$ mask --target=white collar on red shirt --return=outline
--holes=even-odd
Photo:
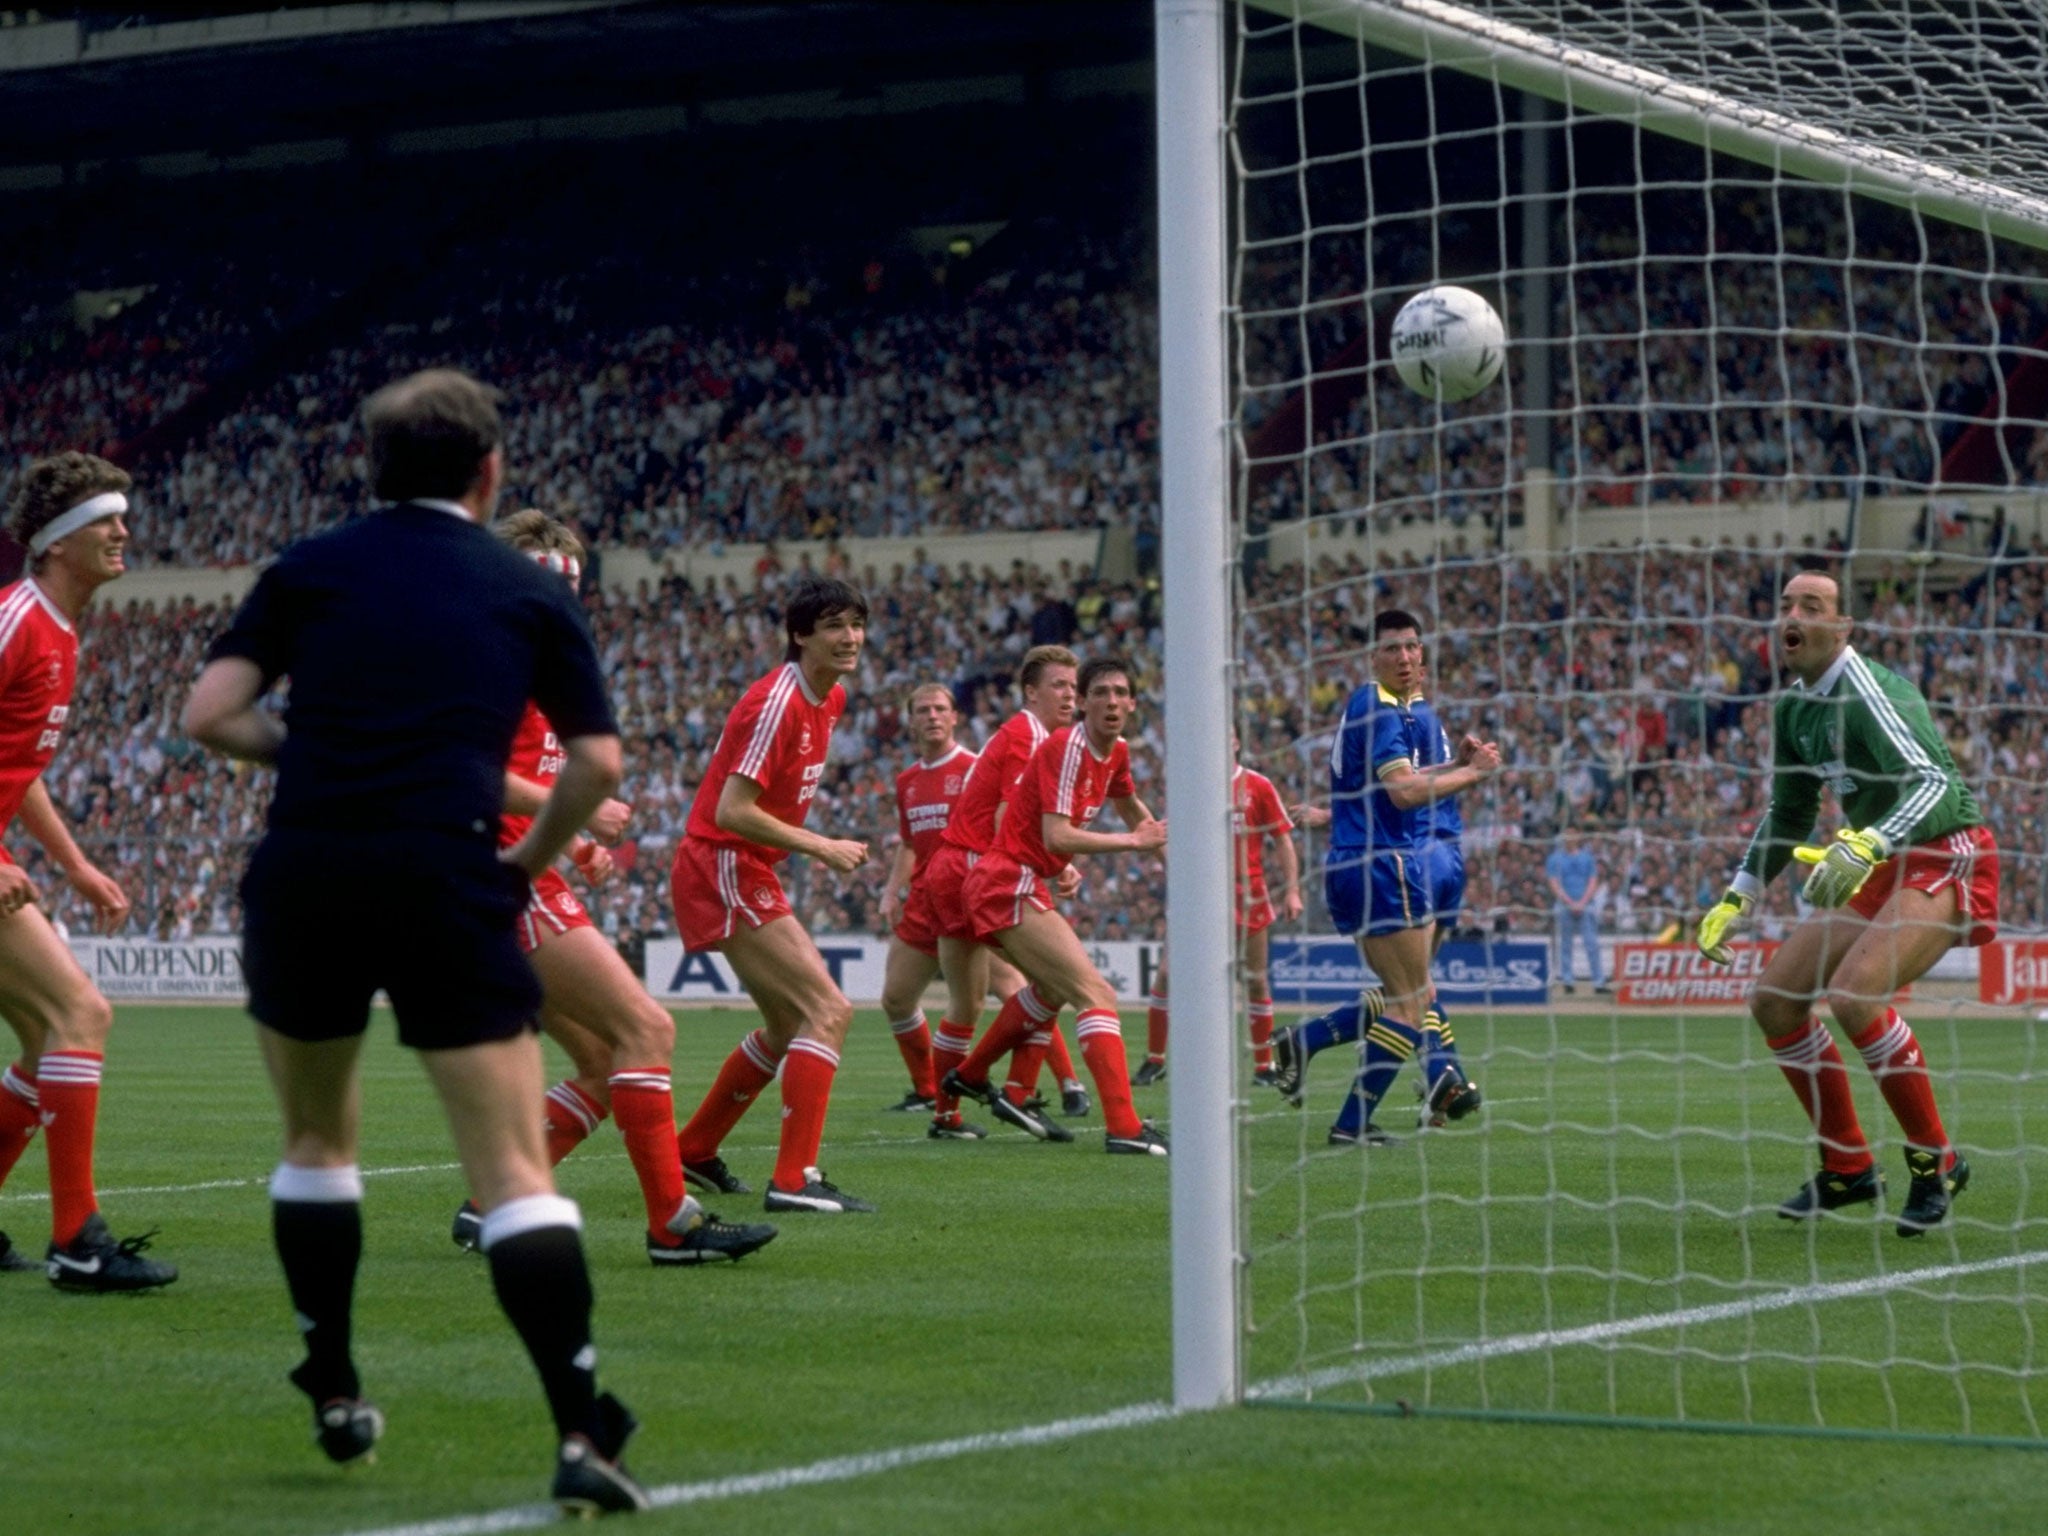
[[[919,759],[919,766],[928,770],[943,766],[966,752],[967,748],[956,742],[942,755],[934,759]]]
[[[1091,757],[1099,763],[1107,763],[1113,755],[1116,746],[1123,738],[1117,738],[1106,752],[1097,753],[1084,723],[1077,722],[1073,728]]]
[[[794,661],[784,663],[794,674],[796,682],[804,697],[812,706],[821,706],[825,698],[813,694],[809,687],[807,679],[800,664]]]
[[[73,631],[74,626],[70,620],[33,578],[29,576],[27,583],[40,603],[61,629],[68,633]]]

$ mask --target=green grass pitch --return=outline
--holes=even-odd
[[[1886,1426],[2025,1436],[2046,1315],[2024,1266],[1582,1344],[1527,1345],[1531,1333],[2017,1256],[2041,1246],[2038,1080],[2030,1029],[2004,1020],[1921,1026],[1954,1129],[1980,1152],[1956,1232],[1905,1245],[1870,1218],[1795,1231],[1764,1210],[1802,1177],[1807,1155],[1788,1095],[1736,1021],[1463,1019],[1459,1036],[1492,1100],[1482,1129],[1456,1128],[1367,1154],[1327,1152],[1320,1141],[1344,1068],[1319,1060],[1304,1116],[1262,1102],[1247,1131],[1253,1379],[1323,1372],[1318,1402]],[[367,1252],[359,1291],[358,1350],[368,1389],[391,1419],[377,1466],[341,1472],[313,1450],[304,1403],[282,1380],[296,1350],[266,1228],[276,1125],[245,1020],[228,1009],[122,1007],[110,1057],[98,1174],[116,1232],[160,1226],[159,1251],[185,1271],[166,1293],[125,1299],[60,1296],[35,1274],[0,1276],[0,1514],[25,1532],[344,1533],[479,1515],[541,1501],[552,1447],[537,1386],[491,1299],[486,1268],[446,1238],[460,1177],[422,1076],[380,1020],[366,1059]],[[1166,1165],[1101,1156],[1098,1115],[1073,1147],[1042,1147],[1005,1132],[978,1146],[927,1142],[920,1119],[882,1112],[902,1091],[900,1062],[877,1015],[864,1013],[845,1056],[826,1142],[830,1175],[883,1207],[877,1218],[787,1218],[777,1244],[733,1269],[655,1272],[640,1251],[637,1188],[609,1127],[564,1166],[560,1183],[585,1209],[603,1377],[647,1422],[630,1459],[650,1486],[689,1484],[1095,1415],[1170,1395]],[[1796,1532],[1854,1521],[1861,1536],[1893,1532],[2037,1530],[2044,1459],[2032,1452],[1907,1442],[1740,1436],[1252,1407],[690,1504],[638,1518],[646,1532],[1302,1531]],[[685,1109],[746,1023],[739,1014],[683,1013],[676,1075]],[[47,1214],[39,1146],[0,1195],[0,1227],[37,1246]],[[773,1115],[757,1109],[727,1151],[757,1185],[772,1162]],[[1526,1341],[1497,1356],[1454,1358],[1473,1339]],[[1140,1094],[1141,1108],[1164,1115],[1165,1088]],[[1410,1119],[1404,1083],[1388,1123]]]

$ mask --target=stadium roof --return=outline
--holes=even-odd
[[[325,138],[353,139],[495,120],[699,104],[732,97],[827,91],[878,95],[922,81],[1125,63],[1150,58],[1150,7],[1141,0],[956,0],[956,4],[863,0],[673,5],[638,3],[320,7],[321,26],[309,11],[194,19],[109,33],[79,22],[55,22],[72,40],[38,51],[26,34],[46,28],[0,28],[0,165],[24,166],[198,151],[229,157],[251,145]],[[362,25],[336,27],[340,13],[362,13]],[[183,29],[212,26],[216,40]]]

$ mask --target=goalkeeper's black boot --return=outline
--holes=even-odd
[[[1911,1179],[1908,1198],[1898,1220],[1897,1231],[1902,1238],[1918,1237],[1947,1218],[1954,1196],[1967,1188],[1971,1167],[1959,1154],[1945,1173],[1940,1169],[1944,1152],[1909,1149],[1906,1154]]]
[[[1856,1174],[1845,1174],[1824,1168],[1811,1180],[1778,1206],[1777,1213],[1787,1220],[1813,1219],[1824,1213],[1878,1200],[1885,1188],[1884,1177],[1874,1165]]]

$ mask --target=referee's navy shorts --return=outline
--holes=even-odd
[[[1326,855],[1325,901],[1336,929],[1346,935],[1376,935],[1424,926],[1434,920],[1425,858],[1411,851],[1385,852],[1331,848]]]
[[[525,873],[496,859],[495,844],[416,834],[402,838],[285,831],[268,834],[254,851],[240,887],[244,911],[243,967],[254,1017],[290,1039],[311,1043],[355,1036],[366,1030],[372,997],[381,988],[393,1003],[401,1043],[420,1051],[456,1048],[507,1039],[536,1026],[541,989],[517,942],[516,923],[530,896]]]

